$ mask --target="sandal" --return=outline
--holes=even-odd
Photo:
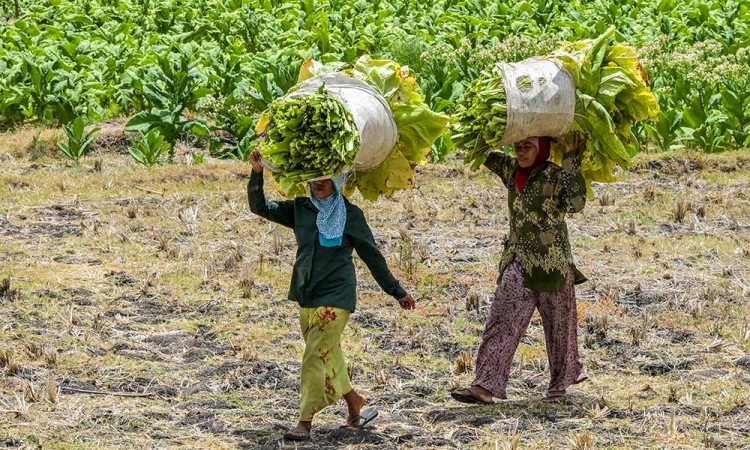
[[[547,395],[541,401],[545,403],[557,403],[567,400],[566,391],[548,391]]]
[[[376,408],[368,408],[360,413],[360,415],[353,417],[348,418],[346,424],[341,426],[341,428],[354,429],[362,429],[368,424],[374,420],[378,416],[379,412]]]
[[[584,366],[581,371],[578,377],[573,383],[574,384],[578,384],[587,380],[588,380],[588,375],[586,367]]]
[[[311,438],[310,431],[304,431],[295,429],[291,429],[283,434],[283,439],[291,441],[309,441]]]
[[[489,401],[484,399],[477,395],[469,388],[462,389],[458,389],[451,392],[451,397],[455,400],[462,403],[475,404],[494,404],[494,402],[491,398]]]

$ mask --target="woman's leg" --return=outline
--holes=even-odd
[[[347,365],[340,344],[340,338],[349,316],[350,312],[343,309],[327,307],[318,308],[301,308],[300,316],[302,332],[306,345],[302,364],[300,414],[299,419],[301,423],[310,422],[315,414],[327,406],[334,403],[345,394],[352,391],[349,379]]]
[[[503,274],[501,283],[497,288],[483,335],[483,341],[477,354],[476,375],[472,386],[480,387],[491,393],[494,397],[505,398],[507,382],[515,352],[528,326],[536,305],[535,292],[523,286],[523,276],[520,263],[515,259]]]
[[[569,272],[565,290],[560,292],[539,292],[539,309],[544,330],[551,376],[550,386],[548,390],[551,396],[562,396],[569,386],[579,381],[579,377],[585,376],[585,368],[579,360],[577,333],[578,319],[572,270]]]

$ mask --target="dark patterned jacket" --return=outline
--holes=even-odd
[[[509,192],[508,203],[510,228],[500,265],[500,280],[505,270],[512,261],[514,256],[518,258],[523,270],[525,287],[540,291],[562,291],[565,287],[568,270],[573,268],[576,285],[587,280],[576,268],[572,256],[565,219],[566,214],[583,211],[586,201],[586,186],[581,171],[579,152],[566,155],[561,168],[549,160],[532,171],[522,192],[517,191],[514,181],[517,165],[516,158],[500,153],[492,153],[486,158],[485,166],[500,177]]]

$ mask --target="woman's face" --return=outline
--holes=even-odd
[[[322,180],[312,181],[312,189],[313,195],[317,198],[322,200],[331,196],[334,192],[334,188],[333,183],[331,179],[326,179]]]
[[[537,156],[538,150],[534,144],[527,140],[521,140],[514,144],[516,154],[519,166],[523,168],[527,168],[533,166]]]

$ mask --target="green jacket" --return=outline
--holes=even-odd
[[[403,298],[407,293],[391,273],[383,256],[379,250],[364,216],[362,210],[345,200],[347,214],[342,246],[335,247],[324,247],[319,244],[318,233],[316,222],[318,210],[308,197],[299,197],[293,200],[276,202],[266,200],[263,189],[263,174],[252,172],[248,185],[248,200],[252,212],[271,221],[293,229],[298,247],[288,297],[306,308],[324,306],[342,308],[354,312],[356,304],[356,280],[355,269],[352,259],[352,250],[356,249],[358,255],[366,264],[379,286],[388,294],[397,299]]]
[[[580,169],[580,154],[566,155],[562,168],[548,161],[531,172],[523,191],[519,194],[515,186],[514,180],[517,168],[516,158],[500,153],[492,153],[487,158],[485,166],[500,177],[509,192],[508,203],[510,227],[500,265],[500,277],[516,255],[523,269],[525,287],[540,291],[564,291],[568,269],[573,268],[576,285],[587,280],[575,266],[571,251],[565,219],[566,213],[580,212],[586,204],[586,185]]]

